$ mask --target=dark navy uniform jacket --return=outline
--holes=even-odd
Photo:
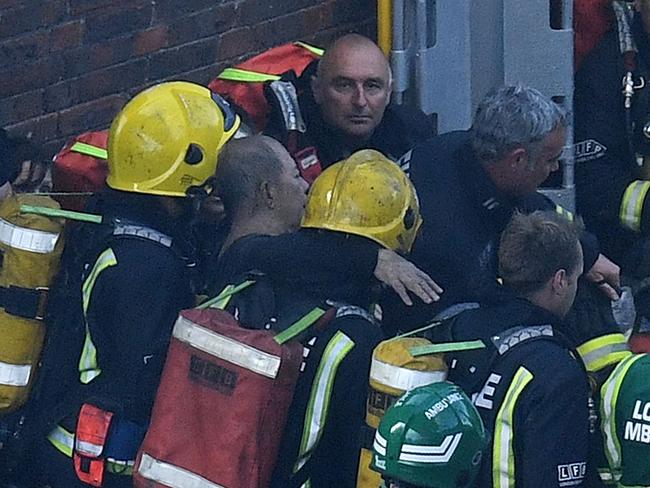
[[[313,488],[355,486],[360,449],[360,430],[364,421],[370,364],[373,348],[384,338],[380,329],[369,316],[357,312],[344,316],[342,308],[323,330],[313,330],[302,339],[305,358],[291,406],[271,486],[275,488],[299,488],[308,480]],[[241,279],[243,273],[253,270],[264,272],[273,289],[274,313],[277,319],[274,328],[284,329],[315,306],[323,306],[327,298],[366,309],[370,302],[373,269],[376,261],[377,245],[364,238],[335,232],[304,229],[292,234],[277,236],[251,235],[235,241],[220,257],[217,274],[222,284],[232,283]],[[254,295],[256,283],[251,289],[255,306],[265,299]],[[249,315],[240,309],[236,295],[232,300],[240,315]]]
[[[563,326],[557,317],[521,298],[502,298],[481,308],[464,312],[457,316],[453,328],[454,339],[459,341],[480,339],[488,346],[481,350],[452,353],[449,380],[461,386],[472,398],[491,436],[491,448],[484,453],[478,486],[482,488],[499,487],[554,488],[586,486],[589,451],[589,389],[587,375],[583,365],[561,336]]]
[[[575,77],[574,107],[576,180],[577,206],[587,225],[598,237],[605,253],[624,267],[629,263],[634,266],[634,258],[629,255],[631,246],[650,231],[650,213],[642,182],[636,183],[634,153],[650,154],[650,140],[642,135],[642,128],[650,119],[650,88],[647,68],[650,64],[650,42],[637,18],[631,27],[639,51],[636,57],[635,84],[639,84],[640,76],[645,77],[645,87],[636,90],[632,102],[632,119],[636,127],[630,141],[628,135],[622,90],[622,82],[625,71],[616,28],[606,34],[585,60]],[[630,151],[630,142],[634,147]]]
[[[555,204],[538,192],[519,199],[506,196],[496,188],[474,155],[469,140],[469,132],[457,131],[436,137],[410,151],[400,161],[401,166],[407,171],[418,193],[423,223],[410,255],[409,259],[426,272],[444,289],[440,302],[432,306],[417,302],[411,307],[406,307],[392,297],[383,305],[391,326],[397,329],[408,330],[427,324],[436,313],[455,303],[476,301],[497,286],[497,252],[500,236],[516,209],[525,213],[537,210],[555,210]],[[590,269],[598,255],[597,242],[592,236],[586,234],[583,239],[586,270]]]

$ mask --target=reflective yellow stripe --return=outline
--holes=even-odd
[[[325,51],[325,50],[308,44],[303,42],[298,41],[293,44],[301,47],[309,51],[313,54],[317,56],[322,57]]]
[[[338,367],[342,361],[355,345],[354,341],[339,330],[328,343],[321,359],[313,382],[305,416],[302,436],[298,458],[293,470],[295,474],[307,461],[316,447],[323,433],[327,419],[329,404],[333,385]]]
[[[275,81],[281,79],[280,75],[275,75],[237,68],[226,68],[216,77],[219,79],[240,82],[258,82]]]
[[[588,371],[593,372],[598,371],[605,367],[619,362],[631,355],[624,335],[620,333],[614,333],[592,339],[581,345],[577,349]]]
[[[47,254],[53,252],[59,237],[58,233],[47,232],[18,226],[0,218],[0,242],[12,248],[42,254]]]
[[[223,70],[216,78],[229,81],[244,82],[263,82],[280,80],[282,76],[239,68],[231,67]],[[320,58],[324,53],[323,49],[301,42],[295,42],[294,44],[307,50]]]
[[[650,188],[650,181],[637,180],[629,184],[624,193],[620,208],[620,221],[622,226],[636,232],[640,231],[642,216],[643,206],[647,193]]]
[[[509,386],[495,420],[495,426],[493,452],[493,464],[492,468],[494,488],[515,488],[514,430],[514,414],[517,401],[526,386],[533,379],[533,375],[522,365],[516,372]]]
[[[91,145],[83,142],[78,141],[71,147],[71,151],[90,156],[100,159],[107,159],[107,150],[103,148]]]
[[[57,426],[51,431],[47,437],[48,441],[58,450],[66,456],[72,458],[74,441],[74,434],[68,431],[61,426]],[[110,458],[106,458],[106,467],[108,471],[113,474],[130,476],[133,472],[134,460],[123,461]]]
[[[568,220],[571,221],[575,220],[574,219],[574,214],[560,205],[556,205],[555,209],[556,213],[562,216]]]
[[[109,248],[102,253],[96,261],[89,275],[84,282],[82,286],[83,311],[86,324],[86,333],[83,348],[78,367],[80,374],[80,381],[85,384],[89,383],[102,373],[97,363],[97,351],[92,339],[88,325],[87,318],[87,313],[93,288],[100,273],[106,268],[117,265],[117,261],[112,249]]]
[[[616,480],[620,479],[622,454],[616,426],[616,406],[620,389],[627,372],[634,363],[646,355],[642,354],[640,355],[632,355],[620,362],[601,387],[601,425],[604,436],[605,450],[609,465],[612,470],[612,475]]]

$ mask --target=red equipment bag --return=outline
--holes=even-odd
[[[219,94],[244,111],[248,122],[256,132],[260,132],[265,128],[269,107],[264,92],[264,82],[279,80],[282,74],[292,71],[299,77],[310,63],[322,56],[323,50],[300,42],[296,42],[274,47],[231,68],[227,68],[208,84],[209,89]]]
[[[159,487],[186,488],[190,486],[210,486],[230,488],[266,488],[270,482],[303,356],[303,347],[299,341],[290,340],[326,313],[317,308],[278,336],[269,330],[245,329],[227,312],[216,308],[195,308],[181,311],[174,327],[167,358],[152,412],[151,423],[137,457],[133,477],[135,487]]]
[[[71,193],[71,195],[54,195],[53,198],[57,200],[63,208],[80,211],[84,208],[86,197],[78,193],[94,193],[103,187],[108,173],[107,156],[108,130],[103,131],[87,132],[75,137],[70,141],[54,156],[52,173],[53,189],[54,193]]]

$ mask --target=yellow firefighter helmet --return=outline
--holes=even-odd
[[[416,191],[406,175],[396,164],[377,151],[366,149],[354,153],[350,157],[327,168],[315,181],[310,190],[301,227],[326,229],[364,236],[391,250],[410,251],[421,222]]]
[[[107,178],[108,186],[115,189],[132,192],[168,196],[185,196],[188,187],[202,184],[215,173],[218,154],[221,148],[236,132],[240,123],[239,118],[223,99],[206,88],[189,82],[165,82],[140,92],[128,103],[114,119],[109,132],[108,155],[109,174]]]

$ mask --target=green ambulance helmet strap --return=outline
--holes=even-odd
[[[94,214],[78,212],[68,210],[58,209],[46,207],[26,205],[21,205],[19,210],[23,213],[30,214],[42,215],[50,217],[61,218],[86,222],[101,224],[103,220],[102,216]]]
[[[70,150],[74,152],[94,157],[100,159],[106,160],[108,156],[106,149],[82,142],[78,141],[73,144]]]

